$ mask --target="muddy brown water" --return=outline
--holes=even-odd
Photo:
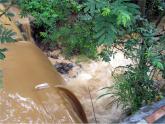
[[[18,43],[5,44],[1,45],[0,48],[4,47],[8,49],[8,52],[6,52],[6,59],[0,62],[0,66],[3,71],[3,87],[0,91],[0,122],[3,123],[70,123],[81,122],[81,121],[76,112],[72,109],[71,102],[72,101],[68,101],[56,87],[57,86],[64,84],[64,81],[58,73],[53,67],[44,54],[33,44],[29,42],[16,42]],[[39,90],[37,86],[45,84],[46,88],[40,89]]]
[[[0,91],[0,122],[21,122],[42,123],[67,122],[73,122],[78,119],[75,114],[71,109],[69,112],[67,107],[63,104],[61,99],[56,90],[52,89],[52,87],[44,90],[36,90],[35,87],[39,84],[46,82],[48,82],[51,86],[55,84],[63,84],[71,90],[81,102],[88,118],[88,122],[95,123],[95,119],[94,114],[95,112],[96,119],[98,123],[107,123],[120,122],[121,119],[125,117],[125,115],[122,110],[123,109],[114,105],[107,107],[106,106],[110,99],[107,97],[97,100],[97,97],[106,91],[98,91],[104,87],[113,85],[112,71],[118,66],[124,66],[131,63],[131,60],[125,59],[123,53],[118,52],[115,57],[110,63],[99,61],[80,62],[81,68],[77,67],[74,71],[76,71],[74,76],[66,75],[62,75],[63,80],[56,71],[51,64],[55,65],[58,62],[64,62],[69,61],[60,55],[57,59],[49,58],[50,62],[47,62],[47,58],[40,52],[38,48],[36,49],[34,45],[30,45],[26,41],[22,44],[16,44],[17,48],[11,45],[7,46],[9,50],[6,54],[10,57],[5,60],[4,62],[0,62],[0,67],[4,67],[4,75],[8,75],[8,77],[4,77],[4,89]],[[16,26],[14,26],[14,31],[17,32],[18,39],[24,40],[28,40],[32,41],[33,39],[31,36],[31,31],[28,19],[21,19],[17,16],[13,19],[15,24],[19,19],[19,23],[22,23],[22,27],[24,35],[22,34]],[[10,8],[11,11],[15,12],[15,15],[18,15],[19,9],[15,8]],[[5,23],[7,22],[6,27],[11,23],[8,19]],[[27,71],[23,68],[28,68],[33,71]],[[68,62],[74,62],[77,60],[74,59]],[[14,52],[10,52],[10,49],[14,49]],[[13,25],[9,28],[13,29]],[[4,23],[3,18],[1,22]],[[72,113],[73,117],[69,115]],[[13,66],[13,61],[14,63],[15,66]],[[93,111],[94,106],[94,113]],[[26,35],[26,37],[23,36]]]
[[[110,123],[119,122],[126,116],[121,107],[117,107],[116,105],[106,106],[112,98],[106,97],[99,99],[97,99],[97,97],[105,93],[107,91],[100,91],[100,89],[105,87],[108,86],[112,86],[114,81],[113,82],[112,71],[118,66],[124,66],[131,63],[131,61],[127,59],[125,59],[123,53],[119,52],[118,52],[115,57],[110,63],[101,61],[92,61],[92,60],[84,62],[81,62],[77,65],[81,65],[81,67],[73,67],[73,69],[67,74],[62,75],[65,80],[67,85],[75,94],[78,98],[82,104],[84,108],[88,118],[89,122],[93,123],[97,122],[95,120],[94,114],[95,112],[96,119],[98,123]],[[76,62],[78,58],[75,58],[69,61],[64,58],[65,57],[59,56],[59,58],[57,59],[49,58],[52,64],[61,63],[63,62],[68,63],[76,63]],[[92,98],[91,102],[90,94],[91,94]],[[93,106],[92,108],[92,103],[93,101]],[[94,111],[93,113],[93,108],[94,106]],[[74,76],[71,75],[75,74],[74,75]]]
[[[85,62],[81,62],[82,68],[77,68],[78,74],[74,78],[63,75],[64,81],[57,72],[49,62],[47,62],[47,58],[43,55],[38,48],[36,49],[34,45],[25,42],[23,43],[18,43],[15,45],[9,45],[5,46],[1,45],[1,47],[7,47],[9,52],[6,52],[6,56],[8,56],[4,62],[0,62],[0,67],[4,67],[3,70],[4,75],[3,82],[5,82],[3,85],[3,90],[0,91],[0,114],[1,112],[0,119],[2,123],[19,122],[43,123],[45,122],[49,123],[58,122],[73,122],[79,118],[72,118],[77,115],[73,112],[70,115],[70,111],[63,105],[59,95],[55,95],[59,92],[50,88],[40,91],[41,90],[35,90],[35,87],[39,84],[46,82],[48,82],[51,86],[55,84],[63,84],[67,86],[75,94],[82,104],[88,118],[89,122],[95,122],[95,121],[94,112],[95,114],[97,122],[101,123],[105,123],[118,122],[123,116],[122,109],[115,106],[113,106],[108,109],[105,106],[108,102],[109,99],[105,98],[106,99],[96,100],[99,95],[104,92],[98,92],[98,90],[106,86],[109,86],[113,84],[111,73],[114,68],[119,65],[127,64],[127,61],[123,62],[123,54],[118,54],[116,59],[110,63],[106,63],[101,61],[95,62],[96,61]],[[14,21],[12,23],[4,17],[1,22],[3,24],[17,33],[16,37],[17,41],[22,40],[32,40],[31,31],[28,19],[20,19],[18,15],[19,9],[14,7],[9,10],[15,13]],[[23,32],[20,32],[17,26],[13,24],[18,22],[22,24]],[[51,63],[54,64],[55,59],[50,59]],[[27,68],[33,71],[28,71],[23,68]],[[61,61],[65,61],[64,57]],[[92,101],[94,105],[92,108]],[[5,18],[8,21],[4,21]],[[95,108],[93,113],[93,107]]]
[[[14,38],[19,42],[7,44],[0,44],[0,48],[7,48],[8,51],[5,53],[6,57],[4,61],[0,61],[0,68],[3,72],[2,81],[2,86],[0,90],[0,123],[73,123],[80,122],[78,123],[87,122],[86,118],[83,110],[81,105],[78,101],[76,97],[71,93],[69,89],[65,88],[65,82],[58,72],[54,69],[52,64],[48,60],[46,56],[42,53],[40,49],[35,46],[31,41],[19,41],[22,40],[28,40],[32,39],[29,32],[31,32],[30,28],[25,27],[30,26],[28,21],[23,21],[23,25],[27,30],[20,32],[19,28],[15,24],[16,18],[13,22],[4,16],[1,17],[0,23],[7,28],[12,30],[17,33]],[[4,8],[1,4],[0,7],[3,11]],[[24,34],[22,33],[26,33],[26,39]],[[18,9],[12,8],[16,11]]]

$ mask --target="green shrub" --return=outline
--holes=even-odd
[[[97,47],[101,45],[101,44],[105,44],[111,46],[118,35],[122,35],[125,31],[134,21],[135,15],[139,14],[138,7],[134,4],[130,2],[132,0],[115,0],[111,1],[107,0],[80,0],[79,2],[76,0],[51,0],[47,1],[33,0],[19,0],[19,4],[22,11],[21,15],[23,16],[30,15],[34,17],[34,22],[35,26],[38,26],[38,29],[43,29],[34,35],[38,35],[40,39],[41,37],[42,42],[52,44],[61,44],[65,49],[66,53],[71,55],[74,53],[79,54],[83,54],[96,59],[97,53]]]
[[[114,77],[116,82],[113,87],[109,88],[108,86],[106,89],[109,89],[107,93],[103,94],[101,97],[105,95],[111,94],[115,98],[113,102],[117,102],[119,104],[123,105],[124,109],[128,109],[129,108],[131,112],[134,112],[144,105],[151,104],[151,103],[161,99],[163,97],[161,92],[159,91],[159,87],[157,86],[156,85],[154,81],[154,77],[156,70],[161,72],[164,73],[165,61],[164,56],[165,58],[165,55],[160,52],[165,50],[164,43],[164,36],[156,39],[157,33],[155,26],[151,24],[146,20],[142,19],[139,23],[140,24],[132,27],[132,31],[129,34],[134,33],[138,36],[134,37],[133,37],[122,43],[124,47],[123,49],[119,49],[126,54],[124,55],[131,59],[134,64],[132,65],[128,65],[124,74],[119,75]],[[118,44],[117,42],[116,47],[116,49]]]

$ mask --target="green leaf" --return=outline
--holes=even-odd
[[[0,60],[3,60],[5,57],[4,52],[8,50],[5,48],[2,49],[0,49]]]
[[[94,15],[96,7],[96,1],[94,0],[88,0],[88,3],[87,1],[86,6],[84,10],[86,12],[88,12],[92,15]]]
[[[104,16],[106,16],[110,15],[111,11],[109,8],[106,7],[102,9],[102,13],[100,13]]]
[[[155,59],[152,63],[155,67],[161,70],[164,70],[164,68],[163,64],[162,64],[160,59]]]
[[[1,25],[0,26],[0,44],[3,43],[12,42],[16,40],[14,38],[13,40],[13,36],[16,34],[13,32],[11,32],[13,31],[6,28]],[[0,60],[3,60],[5,57],[4,52],[8,49],[3,48],[5,49],[0,49]]]
[[[131,20],[130,13],[122,11],[120,11],[117,18],[117,24],[119,25],[123,25],[125,28],[127,25]]]
[[[4,52],[0,52],[0,60],[3,60],[5,57],[6,56],[2,53]]]
[[[161,69],[159,70],[164,70],[164,67],[162,63],[160,62],[157,63],[157,68]]]

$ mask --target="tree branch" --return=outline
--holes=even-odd
[[[0,17],[7,13],[7,12],[10,8],[15,2],[16,1],[12,0],[10,4],[0,15]]]
[[[165,15],[165,8],[163,12],[161,15],[160,15],[156,23],[156,27],[158,27],[158,26]]]

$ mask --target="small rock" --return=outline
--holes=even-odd
[[[71,63],[58,63],[54,65],[58,72],[60,72],[62,74],[68,74],[68,72],[75,66]]]

